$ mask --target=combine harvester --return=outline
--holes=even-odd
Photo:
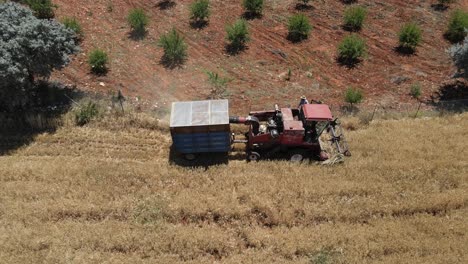
[[[229,116],[229,107],[228,100],[207,100],[201,101],[176,102],[172,103],[170,126],[174,149],[188,160],[194,160],[200,153],[227,153],[231,151],[233,143],[244,143],[248,161],[254,161],[271,158],[281,154],[287,154],[290,161],[300,161],[310,158],[326,161],[332,153],[327,153],[326,149],[334,149],[333,153],[348,156],[350,155],[344,135],[338,121],[332,115],[328,105],[317,103],[301,103],[298,108],[280,108],[277,104],[271,111],[260,111],[250,112],[247,117],[235,116]],[[245,138],[239,139],[239,135],[231,133],[231,124],[245,124],[249,130],[244,134]],[[325,131],[329,134],[325,136]]]

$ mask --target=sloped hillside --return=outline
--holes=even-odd
[[[451,11],[457,8],[468,8],[468,3],[464,1],[454,4],[446,11],[435,10],[432,6],[435,1],[412,1],[394,0],[358,1],[358,5],[368,8],[368,16],[362,31],[358,34],[367,39],[368,57],[355,68],[351,69],[339,65],[336,61],[337,46],[344,36],[350,33],[342,29],[343,12],[347,5],[338,0],[328,1],[311,1],[311,8],[299,10],[295,8],[297,1],[267,0],[262,17],[248,21],[251,37],[247,50],[235,56],[226,53],[225,25],[241,17],[243,13],[240,0],[211,0],[212,14],[209,24],[203,29],[194,29],[190,27],[188,6],[192,1],[185,0],[175,1],[169,4],[162,0],[142,0],[138,1],[116,0],[86,0],[80,1],[54,0],[58,7],[56,12],[59,19],[66,16],[78,18],[84,29],[84,39],[82,43],[82,53],[77,56],[71,66],[54,77],[68,84],[75,84],[81,89],[106,93],[120,89],[127,95],[148,101],[149,106],[160,106],[177,99],[204,99],[209,95],[211,88],[205,71],[213,71],[232,80],[225,95],[231,97],[231,106],[237,109],[262,108],[276,102],[293,103],[303,94],[335,105],[342,104],[344,91],[349,85],[363,90],[368,104],[378,103],[387,106],[411,100],[408,91],[411,84],[420,83],[423,89],[423,97],[428,98],[446,82],[455,71],[446,50],[450,45],[443,37]],[[180,69],[165,69],[161,63],[162,49],[156,46],[159,36],[174,27],[184,36],[188,45],[188,60]],[[394,50],[398,43],[397,32],[403,24],[411,21],[417,22],[423,30],[422,43],[414,56],[404,56]],[[309,17],[313,26],[311,36],[308,40],[295,44],[286,39],[288,17],[295,13],[303,13]],[[130,38],[126,17],[130,8],[142,7],[150,16],[147,36],[142,40],[137,41]],[[96,47],[102,48],[110,53],[110,72],[104,77],[92,77],[86,62],[86,53]],[[291,68],[292,76],[290,82],[281,78]]]
[[[413,119],[374,122],[369,126],[348,133],[353,156],[343,164],[330,167],[313,164],[297,164],[281,161],[263,161],[248,164],[240,155],[232,155],[226,164],[195,168],[176,166],[170,155],[170,137],[164,129],[115,128],[101,123],[81,128],[64,126],[54,133],[37,135],[31,144],[18,147],[23,140],[17,135],[0,138],[0,152],[7,148],[11,151],[0,157],[0,258],[3,263],[307,263],[468,263],[468,257],[468,169],[466,144],[468,121],[467,114],[435,118]]]

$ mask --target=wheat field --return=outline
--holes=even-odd
[[[439,117],[377,121],[347,133],[353,156],[340,165],[298,164],[280,161],[245,162],[240,155],[232,155],[226,164],[196,167],[179,166],[170,159],[170,136],[165,128],[137,128],[127,124],[123,129],[105,122],[84,127],[63,126],[53,133],[36,134],[31,141],[0,156],[0,263],[312,263],[468,263],[468,113]],[[2,136],[0,142],[3,146],[22,141],[21,136]]]

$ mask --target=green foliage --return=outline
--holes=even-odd
[[[90,101],[85,104],[80,106],[79,108],[75,110],[75,124],[79,126],[82,126],[88,123],[99,114],[99,112],[98,105],[95,103]]]
[[[148,17],[145,13],[143,9],[139,8],[131,9],[128,15],[127,20],[130,26],[135,33],[142,34],[145,32],[145,28],[147,25],[149,21]]]
[[[35,16],[40,19],[50,19],[54,17],[55,16],[54,11],[54,9],[58,7],[52,3],[51,0],[25,0],[25,3],[30,6],[30,7],[34,12]]]
[[[168,67],[172,67],[183,63],[187,56],[187,46],[185,42],[183,37],[173,28],[170,32],[161,36],[159,40],[158,45],[164,49],[163,61]]]
[[[312,28],[310,24],[309,19],[303,14],[297,14],[292,16],[289,20],[288,25],[288,30],[289,32],[288,37],[290,40],[295,42],[307,39]]]
[[[465,29],[467,29],[468,27],[468,12],[459,9],[455,11],[454,11],[452,15],[451,16],[446,34],[447,39],[448,39],[452,42],[459,42],[463,40],[467,33],[466,33]]]
[[[421,95],[421,85],[418,83],[414,83],[416,84],[411,85],[410,90],[410,94],[413,98],[418,99]]]
[[[231,80],[228,78],[219,76],[219,74],[214,72],[209,71],[207,72],[208,78],[208,80],[213,87],[210,94],[210,99],[219,99],[225,97],[227,93],[226,84]]]
[[[346,90],[345,95],[345,102],[346,102],[352,105],[357,104],[361,102],[363,98],[363,95],[361,91],[360,90],[350,87]]]
[[[11,2],[0,4],[0,108],[8,111],[15,108],[21,108],[37,100],[33,93],[34,84],[37,77],[48,78],[53,70],[62,68],[68,64],[70,60],[69,55],[77,52],[78,48],[76,45],[73,32],[67,29],[61,24],[53,20],[42,20],[35,17],[30,9],[17,3]]]
[[[229,42],[230,47],[234,50],[240,50],[245,47],[246,42],[250,41],[249,34],[247,24],[245,20],[243,19],[239,19],[231,25],[228,25],[226,28],[227,35],[227,39],[230,43]]]
[[[190,5],[190,18],[196,21],[203,21],[209,18],[210,14],[209,5],[209,0],[196,0],[195,2]]]
[[[228,78],[219,76],[219,74],[214,72],[208,71],[207,73],[209,82],[214,86],[217,87],[223,87],[230,81]]]
[[[71,30],[79,37],[82,35],[82,28],[79,22],[74,18],[65,17],[62,22],[65,27]]]
[[[408,23],[404,25],[403,25],[399,33],[399,44],[401,48],[408,49],[411,51],[414,51],[421,41],[422,35],[421,29],[419,27],[416,23]]]
[[[104,51],[99,49],[95,49],[89,53],[88,62],[91,67],[91,71],[96,74],[103,74],[107,72],[108,54]]]
[[[367,10],[364,8],[360,6],[353,6],[348,8],[347,8],[344,15],[344,27],[349,30],[352,31],[357,31],[361,30],[362,26],[367,15]]]
[[[251,15],[261,15],[263,9],[264,1],[265,0],[243,0],[243,6],[247,13]]]
[[[466,36],[463,42],[464,43],[457,44],[452,46],[449,50],[449,51],[456,66],[458,70],[458,75],[463,77],[468,80],[468,36]]]
[[[365,41],[357,35],[353,34],[345,37],[338,47],[338,56],[340,61],[346,64],[354,64],[366,54],[366,48]]]

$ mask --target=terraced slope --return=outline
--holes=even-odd
[[[224,95],[231,98],[233,108],[246,112],[250,108],[261,109],[274,103],[295,103],[302,94],[336,105],[342,104],[344,91],[350,86],[364,90],[367,105],[377,103],[387,106],[397,107],[399,103],[410,102],[409,87],[419,82],[423,90],[423,98],[427,99],[450,79],[455,71],[446,50],[451,44],[443,38],[450,13],[456,8],[468,8],[467,1],[459,1],[444,12],[433,8],[434,1],[372,0],[361,0],[357,3],[367,8],[368,16],[362,31],[357,33],[367,41],[368,57],[357,67],[351,70],[336,63],[337,47],[342,39],[350,33],[342,29],[344,9],[348,6],[338,0],[328,1],[311,1],[310,8],[299,10],[295,8],[297,0],[277,1],[266,1],[263,18],[248,21],[252,39],[246,51],[232,57],[225,51],[226,39],[225,26],[242,16],[243,11],[239,0],[211,0],[212,14],[209,24],[201,30],[190,28],[188,6],[193,1],[185,0],[168,2],[161,0],[118,1],[98,0],[71,1],[67,0],[54,0],[58,5],[57,16],[60,20],[65,16],[77,17],[83,26],[84,34],[82,53],[77,56],[70,67],[53,77],[68,84],[77,85],[80,89],[105,93],[122,89],[125,95],[145,100],[149,107],[165,107],[164,103],[176,100],[207,99],[211,89],[206,72],[211,71],[231,79]],[[158,37],[174,27],[184,36],[188,46],[188,59],[181,69],[170,70],[159,63],[163,52],[157,45]],[[415,20],[423,30],[422,42],[414,56],[401,55],[394,50],[398,44],[398,31],[403,24]],[[313,26],[311,38],[295,45],[286,39],[288,18],[294,13],[303,13],[308,16]],[[132,40],[126,19],[129,9],[140,6],[150,15],[150,21],[146,38],[139,41]],[[97,47],[107,50],[110,56],[110,71],[107,77],[95,77],[90,74],[86,55],[90,50]],[[291,81],[283,80],[289,68],[292,72]]]
[[[468,135],[468,114],[440,118],[412,119],[373,122],[371,126],[347,133],[354,156],[341,165],[327,167],[316,164],[296,164],[266,161],[247,163],[238,156],[231,156],[227,164],[196,168],[177,166],[170,159],[170,136],[163,130],[127,129],[111,130],[98,124],[83,128],[63,127],[53,134],[40,134],[29,144],[14,150],[11,142],[22,142],[18,137],[1,137],[1,148],[9,148],[11,153],[0,156],[0,259],[5,263],[252,263],[468,263],[468,168],[466,139]]]

